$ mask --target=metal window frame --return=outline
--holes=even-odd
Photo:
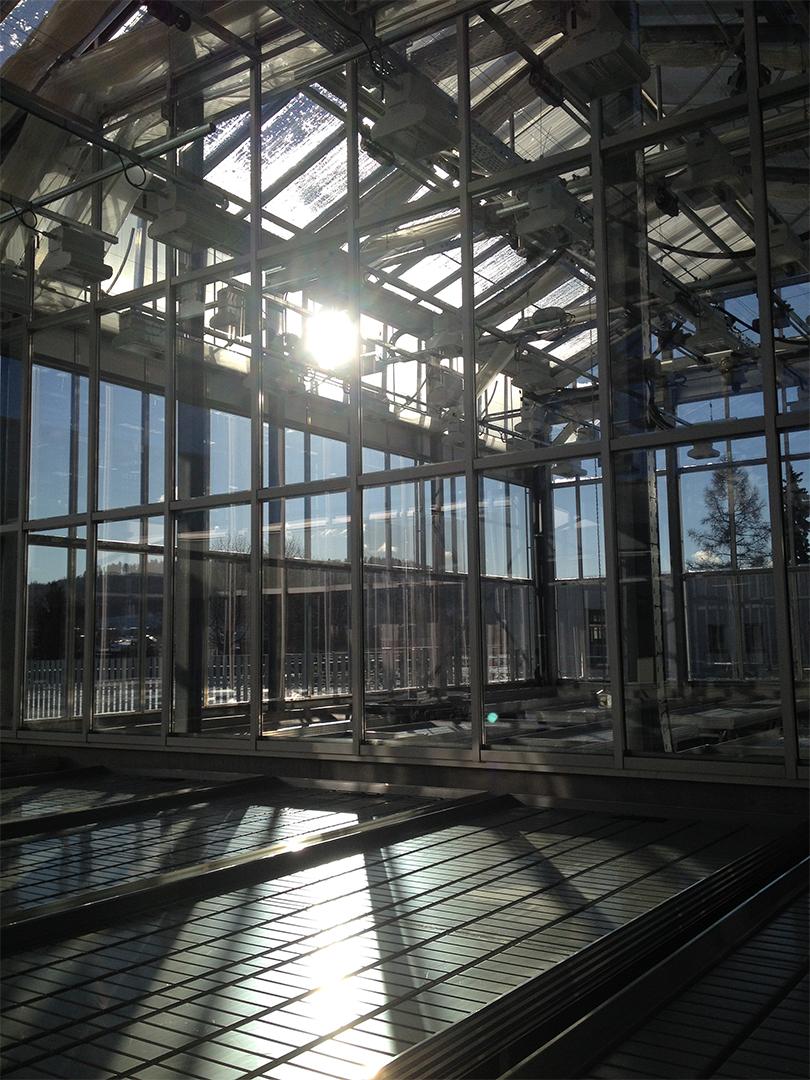
[[[464,389],[465,439],[463,455],[455,460],[363,473],[359,348],[350,377],[349,475],[315,483],[262,486],[263,422],[260,371],[262,340],[260,295],[265,262],[280,257],[274,248],[262,248],[261,117],[268,95],[261,90],[261,58],[251,43],[249,62],[250,252],[198,270],[177,273],[174,249],[167,247],[166,279],[112,297],[94,286],[89,303],[59,315],[31,318],[22,397],[20,504],[18,520],[0,526],[3,535],[16,534],[19,594],[14,629],[16,656],[12,678],[13,728],[0,731],[0,738],[43,743],[188,748],[269,755],[403,761],[435,760],[463,765],[674,775],[693,773],[729,778],[801,780],[809,771],[798,759],[784,523],[781,501],[780,433],[803,428],[803,416],[778,413],[773,343],[762,110],[805,98],[808,84],[804,75],[759,87],[755,4],[744,0],[748,87],[741,94],[616,134],[604,131],[601,102],[592,105],[592,138],[583,146],[473,179],[471,145],[469,26],[473,4],[464,3],[435,22],[455,25],[460,125],[460,181],[453,193],[434,192],[411,204],[362,217],[357,149],[361,127],[357,65],[365,49],[321,61],[289,86],[303,86],[318,74],[346,67],[347,221],[338,227],[347,239],[351,270],[351,311],[360,312],[360,238],[368,232],[458,205],[460,212]],[[639,150],[708,124],[718,124],[748,116],[751,127],[752,175],[765,408],[763,416],[615,437],[608,436],[612,396],[606,275],[596,277],[597,343],[601,440],[489,455],[477,452],[477,405],[474,383],[474,203],[498,191],[590,165],[592,183],[596,266],[603,271],[607,258],[603,160],[608,152]],[[631,449],[672,447],[702,438],[722,439],[756,434],[766,438],[784,733],[784,764],[713,762],[696,759],[629,755],[625,743],[613,455]],[[481,620],[481,545],[479,525],[479,476],[484,472],[577,457],[600,458],[605,529],[610,684],[613,702],[613,762],[607,767],[606,755],[487,750],[483,737],[484,675]],[[471,741],[465,749],[363,744],[364,672],[362,489],[403,482],[464,476],[467,506],[467,601],[469,609]],[[261,653],[262,508],[266,500],[347,491],[351,518],[350,534],[352,718],[352,741],[261,737]],[[249,740],[171,734],[173,693],[174,523],[178,512],[247,502],[251,508],[251,681]],[[222,279],[247,272],[250,276],[251,489],[192,499],[175,499],[176,453],[175,303],[181,287],[192,282]],[[160,515],[164,521],[163,633],[161,648],[163,693],[160,737],[92,731],[96,529],[100,522]],[[100,362],[100,317],[106,312],[164,297],[166,350],[164,502],[97,511]],[[27,545],[31,535],[43,529],[86,527],[84,702],[81,733],[22,731],[25,650]],[[90,344],[87,502],[85,512],[35,520],[28,518],[33,332],[88,318]],[[284,259],[314,253],[337,235],[329,226],[318,235],[294,235],[284,248]],[[94,185],[93,225],[101,225],[100,184]],[[196,67],[214,69],[226,58],[222,53]],[[29,289],[33,291],[33,248],[29,242]],[[179,86],[169,83],[169,101]],[[428,296],[411,288],[416,300]],[[166,171],[176,168],[173,154]]]

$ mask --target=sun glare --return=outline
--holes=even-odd
[[[307,318],[304,333],[304,341],[305,347],[316,366],[325,371],[330,371],[345,366],[353,356],[356,348],[357,328],[347,312],[341,310],[323,308]]]

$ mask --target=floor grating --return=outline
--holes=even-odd
[[[264,883],[9,958],[7,965],[3,1062],[5,1075],[16,1078],[124,1076],[139,1080],[266,1077],[270,1080],[348,1080],[368,1076],[397,1053],[438,1031],[761,843],[765,833],[722,825],[679,821],[649,821],[517,806]]]

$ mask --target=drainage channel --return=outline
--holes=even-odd
[[[650,1080],[671,1075],[673,1068],[694,1077],[737,1076],[807,1077],[810,1058],[807,1018],[808,963],[807,859],[768,885],[545,1048],[538,1051],[508,1074],[508,1079],[566,1076],[606,1080],[642,1076]]]

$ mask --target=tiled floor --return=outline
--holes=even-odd
[[[157,815],[137,817],[71,830],[69,834],[8,843],[0,849],[4,877],[0,899],[6,910],[66,898],[81,890],[109,887],[226,855],[234,855],[296,836],[344,826],[427,804],[430,800],[388,795],[356,795],[322,791],[299,793],[287,787],[274,798],[258,799],[256,795],[215,799],[208,802],[165,811]]]
[[[395,1054],[459,1019],[763,841],[755,830],[680,821],[639,820],[517,807],[450,827],[178,909],[135,919],[109,930],[71,939],[51,948],[20,954],[6,961],[3,1074],[15,1078],[124,1076],[144,1080],[238,1080],[256,1076],[276,1080],[349,1080],[370,1075]]]
[[[637,1078],[694,1077],[805,1078],[810,1072],[807,1017],[808,915],[806,894],[663,1008],[589,1072],[595,1080],[633,1080]]]

